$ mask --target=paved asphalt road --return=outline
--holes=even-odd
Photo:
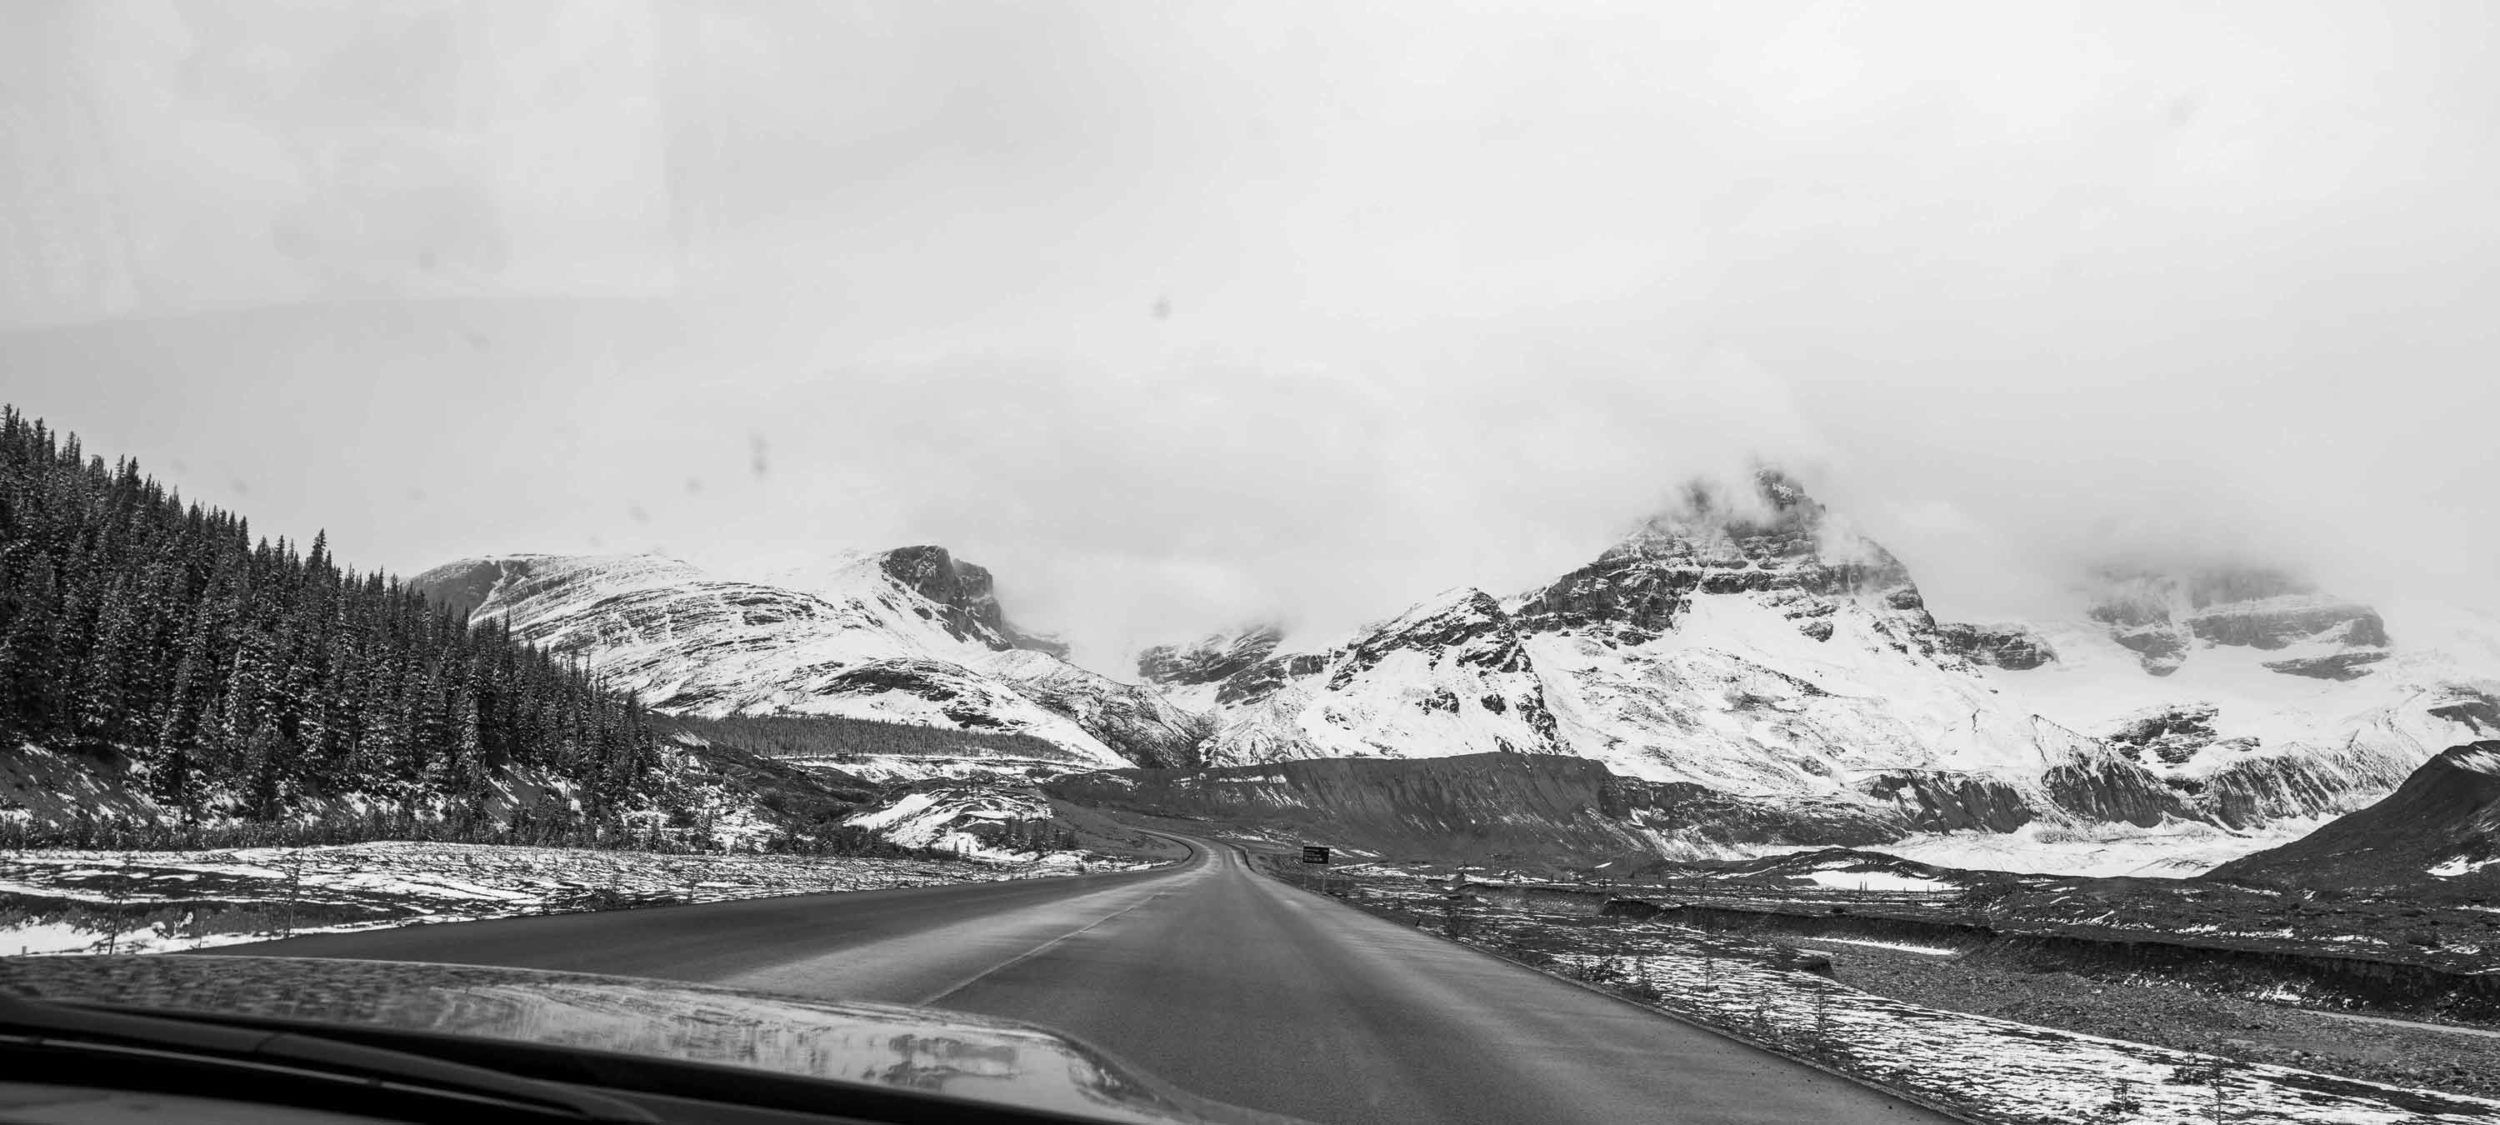
[[[1211,1098],[1318,1122],[1936,1122],[1948,1120],[1887,1096],[1253,874],[1232,849],[1199,845],[1184,865],[1151,871],[907,890],[858,892],[309,936],[215,952],[453,962],[638,975],[818,996],[936,1006],[1021,1019],[1068,1031],[1184,1088]]]

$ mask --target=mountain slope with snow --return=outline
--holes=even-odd
[[[2273,571],[2220,569],[2180,576],[2141,571],[2108,572],[2072,619],[2047,625],[1938,623],[1904,564],[1778,472],[1766,471],[1740,489],[1697,488],[1584,567],[1505,601],[1470,590],[1441,595],[1337,645],[1288,652],[1272,643],[1215,684],[1210,763],[1245,764],[1318,757],[1423,758],[1498,751],[1579,755],[1633,779],[1690,783],[1744,798],[1846,800],[1897,815],[1915,831],[2152,828],[2189,822],[2237,830],[2347,810],[2388,790],[2437,749],[2499,720],[2495,680],[2448,653],[2397,648],[2376,612]],[[1157,650],[1140,671],[1167,682],[1210,665]],[[1205,694],[1204,676],[1176,688]],[[1188,652],[1227,651],[1213,639]]]
[[[683,562],[656,556],[505,556],[456,562],[417,576],[418,590],[449,592],[477,621],[501,621],[521,640],[584,658],[599,678],[665,712],[712,717],[734,714],[838,715],[946,728],[1031,735],[1061,750],[1070,768],[1187,764],[1196,735],[1191,718],[1150,691],[1081,670],[1057,658],[1063,646],[1014,628],[999,609],[988,572],[934,547],[912,547],[851,558],[792,580],[801,587],[719,579]]]

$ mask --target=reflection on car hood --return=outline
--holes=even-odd
[[[0,994],[147,1009],[308,1020],[528,1042],[757,1069],[822,1079],[870,1083],[1124,1122],[1276,1122],[1282,1119],[1204,1101],[1158,1083],[1074,1039],[1032,1025],[969,1014],[877,1004],[824,1001],[637,978],[468,966],[345,960],[239,957],[96,956],[0,958]]]

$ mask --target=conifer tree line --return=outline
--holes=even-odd
[[[771,758],[824,758],[848,761],[865,755],[958,756],[971,749],[1045,760],[1068,760],[1072,753],[1040,737],[1015,732],[954,729],[834,715],[732,715],[719,718],[665,717],[657,722],[663,734],[680,731],[720,745]]]
[[[272,821],[348,805],[471,823],[491,816],[489,801],[506,771],[570,783],[582,824],[608,824],[649,798],[664,763],[649,722],[636,701],[596,688],[585,670],[513,639],[501,624],[469,626],[384,574],[342,568],[319,534],[308,547],[255,539],[242,516],[184,501],[125,459],[112,465],[12,407],[0,407],[0,755],[27,743],[50,749],[125,755],[148,795],[180,820]]]

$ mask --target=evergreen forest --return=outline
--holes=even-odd
[[[651,801],[666,764],[647,716],[633,699],[600,689],[582,667],[516,641],[493,622],[470,627],[387,575],[342,566],[318,533],[308,546],[256,537],[243,516],[185,500],[126,459],[110,463],[14,408],[0,407],[0,754],[29,745],[112,763],[174,823],[272,822],[355,814],[477,826],[551,817],[582,828],[613,824]]]

